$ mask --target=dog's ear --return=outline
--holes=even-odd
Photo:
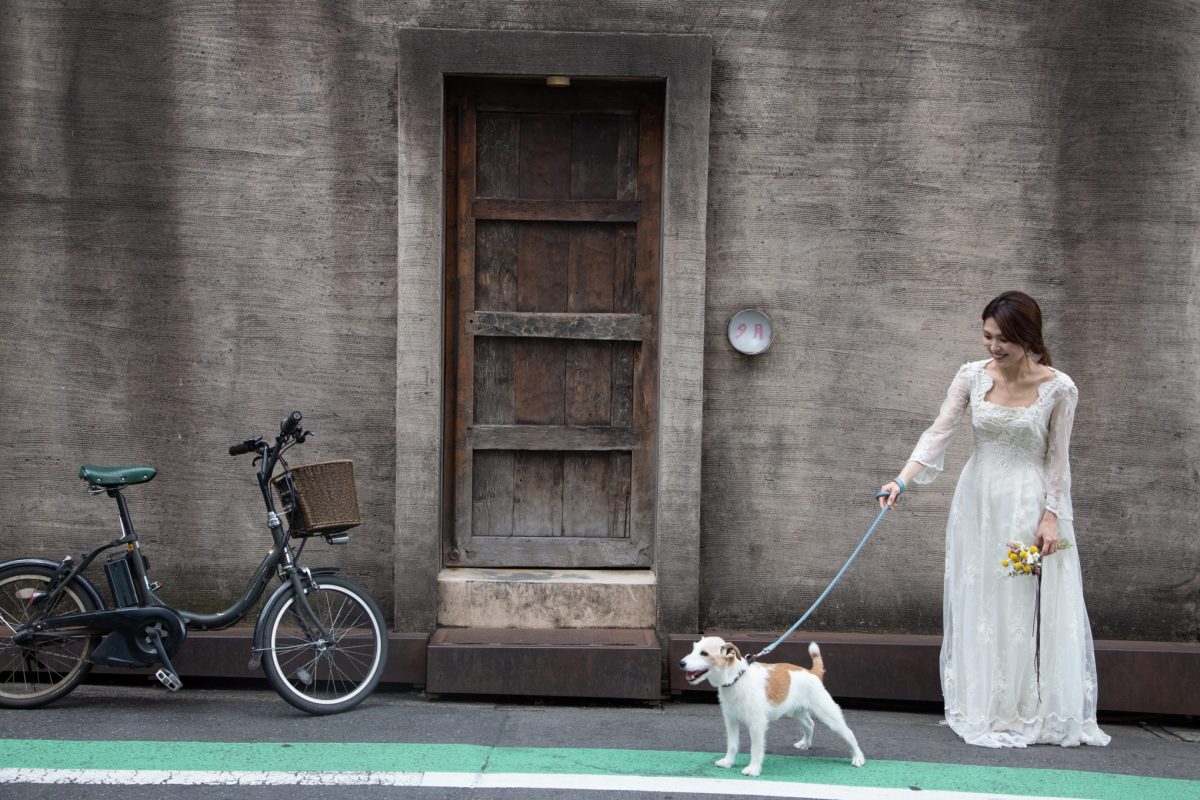
[[[722,648],[722,655],[731,662],[735,662],[741,658],[741,654],[737,646],[731,643],[726,643]]]

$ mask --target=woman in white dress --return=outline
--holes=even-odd
[[[1073,531],[1068,452],[1078,389],[1067,375],[1052,368],[1050,355],[1042,339],[1041,310],[1029,295],[1008,291],[992,300],[983,311],[983,343],[991,358],[963,365],[955,376],[935,422],[924,433],[897,479],[883,485],[883,503],[894,506],[909,483],[929,483],[942,471],[944,453],[965,409],[970,408],[976,448],[961,474],[952,502],[946,531],[944,593],[944,633],[939,667],[948,725],[969,744],[990,747],[1021,747],[1037,743],[1106,745],[1110,739],[1096,724],[1097,682],[1092,636],[1083,597],[1078,550]],[[1009,577],[1000,567],[1012,540],[1036,544],[1043,557],[1040,608],[1040,635],[1035,627],[1037,582],[1032,575]]]

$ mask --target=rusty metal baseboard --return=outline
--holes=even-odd
[[[253,630],[249,628],[236,628],[217,632],[190,631],[179,653],[172,660],[181,677],[203,677],[246,679],[265,678],[261,670],[251,671],[248,664],[252,651]],[[425,683],[426,648],[429,637],[427,633],[390,632],[389,638],[388,664],[382,679],[386,683],[421,685]],[[129,670],[116,668],[96,667],[93,674],[106,675],[150,674],[153,670]]]
[[[810,640],[819,642],[826,665],[829,690],[837,697],[883,700],[942,702],[938,668],[941,636],[819,633],[803,637],[796,636],[779,646],[767,660],[792,662],[806,667],[809,662],[807,647]],[[1200,693],[1193,691],[1194,676],[1200,672],[1200,644],[1099,640],[1095,644],[1099,684],[1099,702],[1101,711],[1181,715],[1200,715]],[[706,683],[699,687],[688,686],[676,664],[690,650],[698,635],[670,635],[668,643],[667,663],[671,693],[687,691],[713,691]],[[757,652],[774,640],[778,633],[715,631],[711,632],[735,643],[745,653]]]
[[[677,666],[698,635],[671,634],[664,653],[652,631],[613,629],[556,630],[467,629],[442,629],[433,634],[396,632],[389,633],[389,661],[384,682],[425,686],[429,692],[659,700],[664,655],[671,693],[712,689],[687,686]],[[941,636],[818,633],[811,637],[820,643],[829,672],[827,678],[831,693],[840,698],[941,703],[937,670]],[[1095,642],[1101,711],[1200,716],[1200,693],[1191,690],[1200,668],[1200,643],[1182,643],[1100,640]],[[262,673],[248,670],[252,630],[239,628],[224,632],[192,632],[174,661],[183,677],[262,679]],[[768,645],[777,634],[764,632],[714,631],[749,653]],[[808,637],[795,637],[775,650],[769,660],[808,664]],[[97,667],[94,674],[138,674],[134,671]]]
[[[794,637],[776,648],[765,661],[789,662],[808,667],[810,660],[807,649],[810,640],[819,642],[827,670],[826,683],[831,693],[838,697],[914,701],[941,701],[938,673],[939,636],[842,634],[822,633],[809,637]],[[673,635],[669,637],[668,652],[669,684],[673,694],[685,691],[714,691],[706,681],[696,688],[687,684],[678,666],[678,661],[690,652],[697,635]],[[753,633],[734,631],[707,632],[733,642],[745,654],[756,653],[774,641],[778,633]]]
[[[426,689],[431,693],[460,694],[481,694],[657,700],[662,698],[662,649],[652,630],[628,629],[536,629],[441,628],[429,641]]]

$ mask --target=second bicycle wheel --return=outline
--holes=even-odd
[[[86,676],[91,667],[88,659],[100,638],[84,631],[64,630],[41,633],[24,645],[13,643],[13,632],[34,619],[96,610],[96,605],[77,579],[67,586],[51,608],[44,608],[36,604],[34,599],[49,587],[55,570],[44,565],[14,565],[0,573],[0,708],[36,708],[54,701],[71,692]]]
[[[296,592],[290,592],[264,613],[270,615],[263,620],[263,666],[269,683],[287,702],[304,711],[318,715],[342,712],[354,707],[372,692],[379,682],[386,664],[387,636],[382,614],[373,600],[352,582],[336,577],[321,577],[318,588],[309,591],[306,597],[320,627],[298,606]]]

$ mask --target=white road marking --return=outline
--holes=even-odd
[[[860,787],[786,782],[701,778],[622,776],[587,774],[558,774],[427,772],[244,771],[174,770],[108,770],[0,768],[0,784],[148,785],[293,786],[391,786],[490,789],[595,790],[792,798],[813,798],[817,800],[914,800],[914,791],[908,788]],[[955,791],[921,790],[921,800],[1062,800],[1057,798]]]

